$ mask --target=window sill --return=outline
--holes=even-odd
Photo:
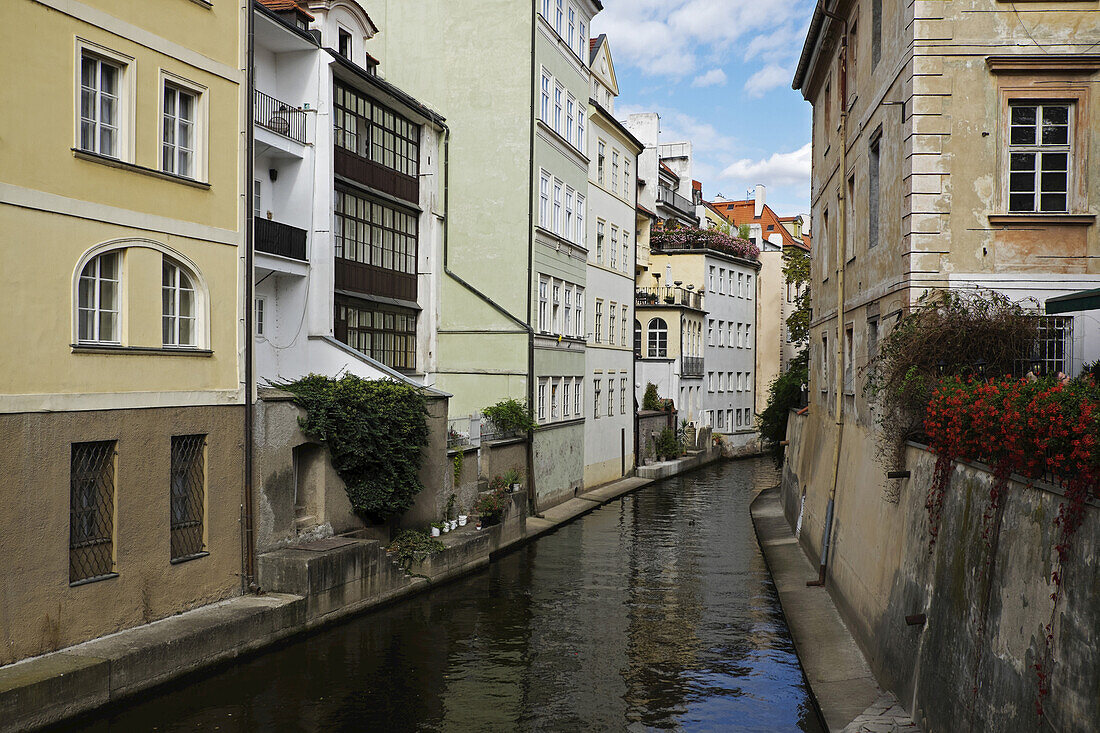
[[[209,357],[213,355],[213,351],[208,349],[160,347],[144,347],[103,344],[70,344],[73,354],[123,354],[146,355],[165,355],[199,357]]]
[[[127,170],[162,179],[172,181],[208,191],[212,186],[207,183],[183,176],[153,169],[107,156],[78,149],[72,148],[72,152],[76,158]]]
[[[1006,214],[989,214],[987,218],[990,226],[1022,226],[1043,224],[1050,225],[1073,226],[1088,226],[1095,223],[1096,215],[1092,214],[1061,214],[1039,213],[1010,213]]]
[[[70,587],[75,587],[120,577],[116,571],[109,573],[80,580],[68,583]]]
[[[177,565],[209,556],[210,552],[204,551],[197,553],[177,558],[173,558],[169,561],[171,565]]]

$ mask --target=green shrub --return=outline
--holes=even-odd
[[[428,441],[425,398],[418,388],[392,380],[365,380],[349,373],[338,379],[312,374],[297,381],[276,385],[295,395],[295,402],[306,410],[306,417],[300,420],[302,431],[323,443],[328,450],[334,467],[345,484],[352,507],[359,514],[379,523],[407,511],[423,487],[418,476],[424,448]]]
[[[658,411],[664,409],[664,405],[658,393],[657,387],[653,382],[647,383],[643,398],[643,409]]]
[[[483,413],[500,432],[507,433],[513,431],[527,432],[538,427],[532,418],[526,402],[513,399],[506,399],[483,409]]]
[[[387,548],[387,552],[404,570],[409,571],[414,564],[419,565],[430,556],[445,549],[443,543],[424,532],[416,530],[402,530]]]
[[[792,361],[787,371],[777,377],[769,387],[768,400],[764,410],[756,417],[761,437],[768,441],[772,449],[781,457],[783,452],[780,444],[786,437],[788,419],[790,410],[799,406],[801,401],[802,385],[807,384],[808,372],[807,366],[808,358],[808,349],[803,349]]]
[[[681,446],[675,432],[670,428],[666,427],[661,431],[656,440],[656,451],[659,457],[671,458],[678,457],[681,452]]]

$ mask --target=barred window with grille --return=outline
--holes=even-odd
[[[205,549],[203,531],[205,508],[204,494],[205,484],[205,457],[206,435],[193,435],[173,436],[171,445],[170,516],[171,561],[183,560],[203,553]]]
[[[110,576],[114,569],[114,524],[113,519],[115,498],[115,440],[71,444],[70,495],[70,583],[78,583]]]
[[[1034,368],[1038,365],[1040,375],[1055,375],[1059,373],[1072,374],[1072,334],[1073,316],[1048,316],[1036,316],[1038,328],[1038,338],[1031,356],[1031,361],[1023,371]]]

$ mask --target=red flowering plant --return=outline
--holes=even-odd
[[[702,229],[691,227],[665,226],[656,226],[651,230],[650,247],[655,250],[710,249],[746,259],[757,260],[761,251],[749,240],[731,236],[717,229]]]

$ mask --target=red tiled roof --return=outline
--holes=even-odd
[[[804,240],[809,235],[804,235],[803,239],[796,238],[783,226],[782,221],[791,221],[799,217],[778,217],[770,207],[765,204],[760,218],[755,216],[755,201],[751,199],[731,201],[712,202],[712,206],[736,226],[753,223],[760,224],[763,230],[769,223],[774,227],[772,232],[763,231],[764,238],[773,233],[780,233],[786,246],[793,246],[809,250],[809,242]]]
[[[693,190],[697,191],[701,191],[702,187],[701,182],[696,180],[692,180],[692,184]]]
[[[659,219],[658,215],[651,211],[645,207],[640,205],[635,206],[638,211],[648,216],[653,219]]]
[[[590,39],[589,50],[592,51],[596,48],[598,43],[598,39]]]
[[[662,161],[660,163],[660,167],[669,174],[678,180],[679,180],[679,176],[670,168]]]
[[[315,18],[296,0],[257,0],[263,5],[269,9],[277,12],[290,10],[297,11],[311,20]]]

